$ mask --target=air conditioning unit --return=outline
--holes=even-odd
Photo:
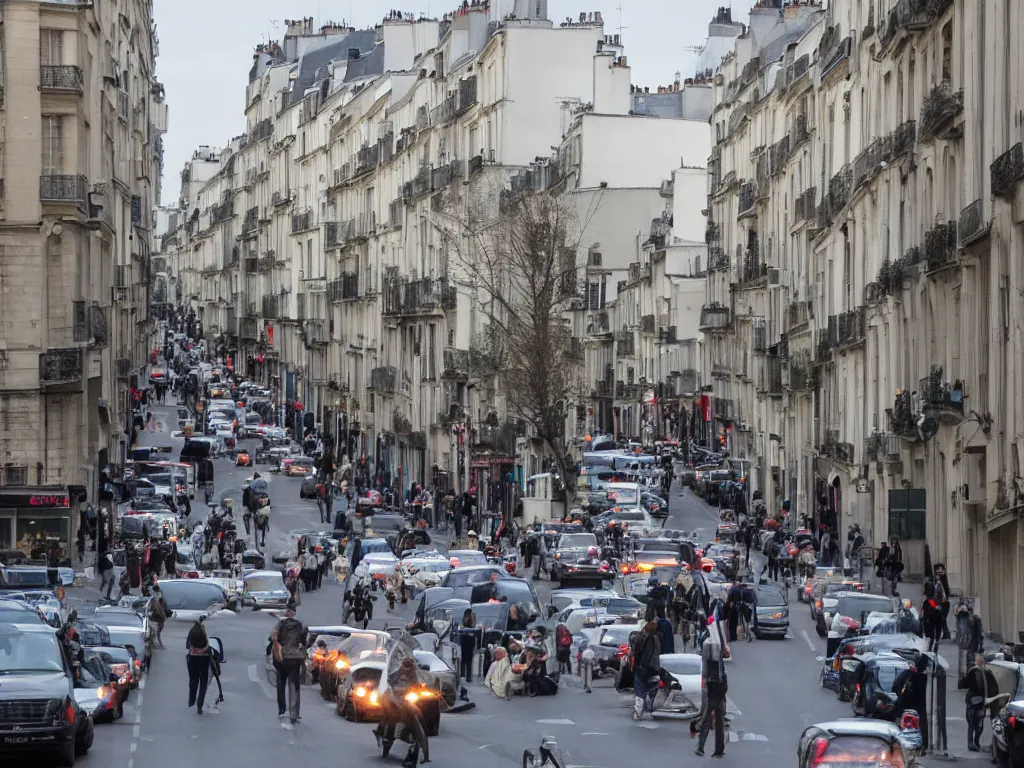
[[[782,287],[788,283],[788,275],[786,269],[778,268],[768,268],[768,285],[775,287]]]

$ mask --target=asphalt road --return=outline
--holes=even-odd
[[[264,676],[264,647],[275,618],[265,613],[245,612],[212,617],[208,623],[210,634],[223,638],[227,657],[222,678],[226,701],[214,708],[212,693],[203,717],[188,709],[183,640],[189,625],[171,622],[163,634],[167,650],[158,650],[143,689],[133,694],[121,723],[98,726],[95,746],[80,766],[143,768],[245,768],[287,765],[298,757],[306,765],[334,766],[342,759],[379,762],[370,726],[350,724],[338,718],[313,687],[303,690],[302,720],[294,729],[282,727],[276,716],[275,697]],[[698,764],[685,722],[665,716],[634,723],[629,709],[631,701],[616,694],[609,681],[599,681],[591,695],[568,682],[556,697],[498,701],[475,682],[469,689],[476,708],[469,713],[443,715],[440,735],[431,741],[431,759],[450,768],[521,765],[523,749],[536,749],[543,733],[555,736],[569,766],[592,766],[655,765]],[[729,696],[738,712],[721,766],[793,766],[799,734],[808,724],[850,715],[850,708],[817,685],[825,643],[816,636],[807,609],[793,599],[791,633],[786,639],[736,643],[729,671]],[[271,478],[272,512],[268,549],[273,551],[287,544],[287,530],[319,526],[315,503],[298,499],[299,479]],[[713,533],[718,514],[688,491],[672,492],[669,527]],[[308,624],[341,623],[341,588],[325,581],[325,588],[304,596],[299,618]],[[960,698],[953,689],[950,695],[951,716],[948,736],[954,752],[968,759]],[[218,460],[216,468],[217,497],[224,488],[239,488],[249,472]],[[172,443],[173,409],[156,409],[169,430],[145,435],[149,443]],[[390,616],[381,608],[371,627],[408,621],[409,605]],[[398,750],[386,763],[398,764],[403,750]],[[538,589],[544,599],[548,585],[542,581]]]

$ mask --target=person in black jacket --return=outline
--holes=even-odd
[[[930,659],[924,654],[918,654],[913,664],[896,678],[892,690],[898,694],[895,709],[896,722],[900,721],[905,711],[914,710],[918,712],[922,742],[922,754],[928,749],[929,741],[927,702],[927,676],[926,672]]]
[[[647,681],[658,673],[660,665],[659,655],[660,645],[658,639],[656,621],[649,621],[631,643],[632,647],[634,702],[633,720],[642,720],[643,712],[650,709],[650,705],[657,690],[648,691]]]
[[[986,666],[983,654],[977,654],[975,658],[975,665],[967,673],[964,680],[967,725],[968,731],[968,750],[974,752],[981,751],[980,740],[984,726],[986,706],[986,700],[998,694],[998,685],[991,671]]]

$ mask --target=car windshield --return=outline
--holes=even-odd
[[[49,632],[30,632],[4,631],[0,634],[0,675],[15,673],[41,673],[64,672],[60,648],[55,635]]]
[[[168,608],[174,611],[206,611],[216,608],[224,607],[225,599],[223,591],[218,585],[200,582],[176,581],[160,581],[161,590]]]
[[[309,467],[315,466],[313,460],[309,458],[299,458],[294,461],[294,466]]]
[[[252,592],[262,592],[285,591],[285,587],[283,579],[280,574],[263,574],[256,576],[250,576],[245,579],[245,588]]]
[[[785,600],[779,591],[772,589],[757,589],[757,605],[766,607],[771,606],[785,606]]]
[[[669,540],[648,540],[640,542],[640,550],[644,552],[677,553],[679,548],[677,544]]]
[[[507,606],[503,604],[493,603],[485,603],[472,606],[477,619],[477,626],[487,629],[491,629],[496,628],[501,630],[505,629]]]
[[[661,666],[669,673],[675,675],[695,676],[701,674],[701,658],[695,655],[687,655],[674,658],[661,657]]]
[[[857,595],[841,597],[838,601],[836,611],[839,615],[860,621],[862,617],[872,612],[892,613],[892,602],[887,598],[880,596]]]
[[[487,561],[486,557],[482,552],[468,551],[453,551],[449,555],[458,559],[460,566],[479,565],[486,565]]]
[[[613,519],[630,522],[634,521],[637,522],[643,522],[645,518],[642,512],[634,510],[626,510],[624,511],[618,512],[613,515]]]
[[[573,534],[563,534],[560,538],[558,544],[558,548],[577,548],[582,549],[597,545],[597,540],[595,534],[581,533],[575,533]]]
[[[37,611],[27,607],[10,608],[0,607],[0,623],[37,624],[41,624],[45,623]]]
[[[165,472],[155,473],[146,475],[146,479],[157,486],[169,486],[172,482],[172,474]]]
[[[830,740],[823,756],[824,763],[854,766],[872,766],[889,764],[890,750],[889,744],[883,739],[867,736],[840,735]]]
[[[92,619],[96,623],[106,627],[125,626],[140,628],[144,628],[144,621],[141,617],[134,613],[129,611],[119,611],[115,612],[97,612]]]
[[[437,573],[450,570],[450,564],[444,560],[430,559],[432,560],[422,560],[412,561],[410,568],[416,571],[423,571]]]
[[[877,665],[877,676],[878,682],[881,688],[888,692],[893,692],[893,687],[898,676],[910,666],[905,663],[886,663]]]
[[[579,602],[582,607],[590,607],[595,605],[606,610],[607,613],[618,615],[624,615],[644,610],[644,605],[638,601],[625,598],[585,598]]]
[[[608,498],[614,505],[634,505],[638,503],[638,489],[613,488],[608,490]]]
[[[619,646],[629,643],[629,636],[634,632],[640,631],[637,626],[629,625],[622,626],[613,626],[608,628],[603,631],[600,637],[600,645],[605,646]]]
[[[125,648],[115,647],[104,647],[96,653],[106,664],[129,664],[133,661],[131,653]]]
[[[352,661],[365,659],[371,656],[384,654],[385,648],[379,636],[366,633],[355,633],[338,645],[338,651]]]
[[[391,555],[391,551],[386,541],[381,539],[362,540],[362,555],[387,553]]]

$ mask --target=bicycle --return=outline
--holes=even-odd
[[[538,755],[535,756],[529,749],[524,750],[522,764],[523,768],[563,768],[554,753],[558,748],[554,738],[550,736],[542,736],[542,740],[539,748]]]

